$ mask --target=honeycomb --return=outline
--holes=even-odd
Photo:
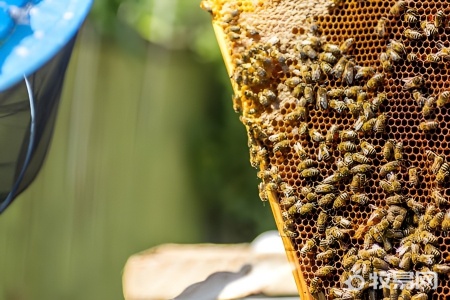
[[[205,0],[200,5],[213,16],[213,24],[234,90],[233,106],[247,130],[251,165],[258,169],[260,200],[269,201],[289,259],[295,266],[294,275],[302,299],[339,299],[388,298],[392,300],[444,299],[450,293],[449,266],[450,237],[446,235],[450,227],[449,152],[450,97],[449,76],[450,48],[448,18],[450,10],[446,1],[415,1],[275,0],[269,1]],[[418,272],[435,272],[438,279],[420,280]],[[387,279],[382,286],[379,278]]]

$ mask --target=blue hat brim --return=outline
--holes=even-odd
[[[16,25],[11,33],[0,45],[0,92],[5,90],[22,80],[24,75],[31,75],[47,62],[74,37],[85,19],[89,11],[92,4],[92,0],[42,0],[30,6],[28,12],[26,20]]]

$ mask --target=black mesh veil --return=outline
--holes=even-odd
[[[30,185],[38,173],[44,161],[51,140],[61,94],[64,77],[74,44],[75,36],[48,62],[34,73],[25,77],[23,81],[0,93],[0,213],[4,211],[16,197]]]

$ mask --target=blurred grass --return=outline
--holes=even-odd
[[[264,207],[258,199],[256,173],[249,165],[245,131],[231,107],[231,91],[222,61],[210,58],[220,56],[214,40],[205,48],[216,53],[203,57],[190,49],[169,49],[143,40],[131,28],[119,24],[113,37],[103,34],[89,21],[80,32],[68,71],[53,140],[46,162],[36,180],[0,218],[0,299],[14,300],[31,299],[121,299],[121,271],[129,255],[162,243],[231,242],[251,241],[257,234],[274,227],[268,204]],[[204,20],[209,21],[205,12]]]

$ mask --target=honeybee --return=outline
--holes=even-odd
[[[389,12],[391,15],[395,16],[399,16],[407,7],[407,2],[405,1],[399,0],[392,6]]]
[[[346,56],[342,56],[333,68],[331,72],[331,74],[333,74],[336,79],[342,78],[341,77],[344,71],[346,65],[348,61],[348,59]]]
[[[384,233],[387,229],[389,227],[389,223],[386,219],[382,219],[379,223],[375,225],[370,228],[367,235],[371,236],[373,240],[380,243],[383,242],[384,238]]]
[[[443,184],[445,180],[450,174],[449,169],[450,171],[450,167],[448,163],[444,162],[436,175],[436,180],[437,184]]]
[[[395,196],[390,196],[386,198],[386,204],[389,205],[395,205],[404,203],[406,199],[406,197],[402,195],[393,195]]]
[[[358,259],[357,252],[356,248],[352,248],[343,256],[342,261],[342,265],[344,269],[344,270],[348,270],[353,267],[353,266],[356,262]]]
[[[425,207],[421,204],[413,199],[414,198],[409,198],[406,203],[408,207],[412,209],[415,213],[419,215],[420,214],[425,210]]]
[[[323,196],[318,200],[318,204],[321,208],[325,209],[335,201],[336,195],[334,194],[327,194]]]
[[[334,249],[329,249],[325,251],[318,254],[317,253],[316,260],[321,261],[327,261],[332,259],[336,255],[337,251]]]
[[[355,174],[352,179],[351,183],[350,184],[350,191],[355,192],[360,192],[364,189],[365,185],[363,181],[364,181],[365,178],[363,174]]]
[[[384,158],[388,161],[390,161],[393,157],[394,153],[395,141],[391,139],[388,139],[383,147],[382,152]]]
[[[298,134],[302,136],[303,136],[307,135],[308,131],[308,124],[305,122],[301,122],[298,128]]]
[[[440,60],[440,56],[436,54],[428,54],[426,57],[425,61],[427,62],[434,63],[438,63]]]
[[[273,192],[277,191],[278,187],[278,185],[277,184],[273,182],[270,182],[266,184],[265,187],[266,192]]]
[[[298,209],[298,213],[301,215],[305,215],[310,214],[316,205],[317,204],[309,202],[304,204]]]
[[[372,77],[375,73],[375,69],[372,67],[360,67],[357,72],[355,76],[355,79],[358,80],[362,78]]]
[[[315,192],[318,193],[331,193],[336,191],[336,187],[330,184],[320,184],[315,187]]]
[[[307,111],[306,107],[298,106],[295,110],[289,113],[285,116],[285,120],[288,122],[294,122],[300,120],[305,120],[307,117]]]
[[[333,222],[338,225],[342,227],[343,228],[349,228],[351,224],[351,221],[341,216],[336,216],[333,218]]]
[[[342,153],[351,152],[355,152],[356,150],[356,145],[353,143],[349,141],[346,141],[339,143],[337,149]]]
[[[309,135],[313,141],[317,142],[321,142],[325,141],[325,138],[318,130],[314,129],[310,129],[309,131]]]
[[[290,144],[290,141],[288,140],[284,140],[275,144],[273,148],[273,153],[275,153],[279,151],[285,151],[289,148]]]
[[[384,80],[384,74],[380,73],[377,73],[371,77],[366,84],[368,90],[372,91],[376,89],[381,85]]]
[[[292,196],[292,195],[294,192],[294,188],[285,182],[283,182],[280,184],[280,188],[283,193],[284,193],[285,197],[287,197]]]
[[[322,142],[319,144],[319,148],[318,159],[320,161],[327,161],[332,158],[331,157],[331,156],[327,146],[324,142]]]
[[[344,192],[337,196],[333,204],[333,209],[338,209],[346,205],[346,204],[350,198],[350,194],[346,192]]]
[[[301,83],[301,79],[299,77],[295,76],[290,78],[287,78],[285,81],[286,86],[293,88],[294,88]]]
[[[441,253],[439,249],[434,246],[430,244],[426,244],[424,248],[425,255],[426,254],[432,255],[435,257],[433,258],[439,259],[441,257]]]
[[[407,10],[404,15],[404,21],[410,23],[410,25],[416,23],[420,20],[420,17],[416,9],[412,8]]]
[[[409,62],[414,62],[418,61],[418,57],[416,53],[411,52],[407,54],[406,60]]]
[[[438,34],[438,30],[434,24],[430,22],[426,21],[422,21],[420,25],[421,29],[424,31],[425,35],[429,37],[430,36],[434,36]]]
[[[416,187],[419,183],[419,176],[420,170],[419,172],[418,167],[414,167],[414,166],[408,169],[409,182],[408,180],[409,185]]]
[[[450,230],[450,210],[448,210],[445,212],[444,219],[442,222],[441,227],[442,231],[444,231],[446,232]]]
[[[429,150],[427,150],[426,153],[428,159],[433,159],[433,164],[432,162],[431,170],[433,174],[437,174],[441,168],[444,162],[444,158],[441,156],[436,154]]]
[[[367,164],[360,164],[355,166],[350,170],[352,174],[355,174],[366,173],[370,171],[371,171],[372,167],[371,165]]]
[[[323,52],[318,55],[319,62],[320,61],[324,61],[333,65],[334,64],[338,61],[337,60],[336,56],[331,53],[327,52]]]
[[[368,132],[368,131],[372,130],[372,128],[374,124],[374,122],[373,121],[371,125],[370,119],[368,122],[367,119],[364,115],[359,115],[358,119],[355,122],[353,126],[353,128],[357,131],[362,131],[364,126],[364,132]],[[367,128],[370,127],[372,127],[371,128]]]
[[[326,229],[326,235],[327,237],[332,239],[336,241],[339,241],[343,239],[344,235],[344,230],[342,230],[335,226]],[[347,231],[346,229],[345,232]]]
[[[339,126],[334,124],[328,129],[328,130],[326,134],[325,140],[327,144],[333,144],[337,135],[338,129],[339,131]]]
[[[329,104],[331,108],[335,110],[336,112],[340,114],[344,112],[344,111],[347,107],[347,104],[346,106],[345,102],[337,100],[330,100]]]
[[[403,159],[403,143],[401,142],[397,142],[394,147],[394,156],[395,160],[400,161]]]
[[[426,293],[420,292],[422,293],[418,293],[412,296],[410,300],[426,300],[428,299],[428,295]],[[434,270],[434,267],[433,268]]]
[[[424,244],[424,245],[429,243],[434,244],[436,244],[438,240],[438,238],[434,235],[428,231],[424,230],[423,230],[419,233],[418,237],[418,241]]]
[[[376,28],[376,32],[378,35],[378,36],[382,38],[385,37],[386,33],[386,28],[387,18],[383,17],[382,17],[378,20]]]
[[[350,200],[355,203],[361,206],[363,206],[367,204],[369,200],[370,200],[366,194],[355,194],[351,196]]]
[[[309,57],[311,59],[316,59],[318,55],[316,51],[315,51],[311,45],[306,45],[301,48],[300,53],[303,57]]]
[[[436,28],[444,28],[446,25],[447,21],[447,17],[443,11],[441,10],[439,10],[435,15],[434,20],[434,24]]]
[[[424,38],[424,34],[423,34],[420,32],[409,28],[404,30],[403,35],[404,36],[410,40],[419,40],[423,38]]]
[[[449,274],[450,272],[450,266],[441,264],[435,264],[432,268],[433,272],[435,272],[439,274]]]
[[[293,147],[295,151],[298,155],[301,160],[306,159],[308,156],[308,154],[301,144],[298,142],[296,143],[295,143]]]
[[[327,91],[326,90],[324,87],[319,87],[317,91],[316,105],[316,109],[327,109],[328,107]]]
[[[418,106],[421,107],[423,106],[427,99],[423,96],[421,92],[417,90],[414,90],[412,94],[414,99],[415,99]]]
[[[380,169],[380,176],[384,177],[389,173],[396,171],[397,171],[400,166],[400,162],[398,161],[394,161],[384,164]]]
[[[324,266],[320,268],[314,273],[315,276],[320,277],[325,277],[331,274],[335,269],[335,267],[331,266]]]
[[[375,147],[369,143],[365,141],[362,141],[360,145],[364,155],[367,156],[374,156],[376,153]]]
[[[419,130],[427,132],[435,130],[438,126],[438,123],[439,122],[430,120],[431,121],[425,121],[420,123],[419,126]]]
[[[320,173],[320,171],[316,168],[309,168],[302,171],[301,170],[300,176],[304,178],[306,178],[317,177]]]
[[[342,142],[343,141],[353,141],[357,139],[357,133],[355,131],[351,130],[345,130],[340,132],[339,136]]]
[[[434,216],[430,221],[428,225],[429,228],[433,230],[435,230],[439,227],[440,227],[444,218],[444,212],[438,212],[438,213],[434,215]]]
[[[314,237],[312,238],[307,240],[302,248],[301,247],[300,253],[303,257],[304,256],[308,253],[312,252],[312,251],[317,244],[318,241],[316,237]]]
[[[349,38],[342,42],[342,43],[339,48],[340,48],[341,53],[344,54],[348,53],[353,47],[355,43],[355,39],[353,38]]]
[[[304,97],[308,103],[313,103],[314,93],[312,86],[308,84],[308,85],[305,86],[304,93]]]
[[[304,186],[306,187],[302,187],[300,191],[300,194],[305,197],[310,193],[314,191],[313,190],[310,186]]]
[[[306,88],[306,83],[303,83],[303,82],[299,84],[292,90],[292,96],[297,98],[298,97],[304,94],[305,86]]]
[[[334,44],[330,43],[325,43],[327,44],[322,45],[322,50],[323,50],[332,54],[335,56],[340,56],[341,54],[341,52],[340,47]]]
[[[281,133],[274,134],[269,136],[268,139],[272,142],[276,143],[287,139],[287,136],[285,132],[279,132]]]
[[[397,257],[393,255],[387,255],[382,258],[389,264],[394,267],[398,267],[398,266],[400,262],[400,258]]]
[[[386,54],[390,57],[391,61],[396,62],[400,61],[402,58],[399,53],[395,51],[392,49],[389,48],[386,50]]]
[[[362,164],[369,164],[371,163],[371,159],[367,157],[362,154],[358,153],[353,153],[352,156],[353,161],[355,161]]]
[[[391,194],[394,193],[399,192],[399,190],[396,190],[393,185],[389,182],[385,180],[380,180],[379,184],[382,189],[387,193]]]
[[[299,164],[297,168],[300,171],[302,171],[309,168],[313,167],[317,165],[316,161],[315,161],[311,159],[307,158],[307,159],[302,160]]]
[[[387,114],[385,113],[381,113],[376,119],[375,123],[373,127],[373,130],[378,133],[384,133],[386,125],[387,119]]]
[[[405,55],[406,53],[405,45],[402,44],[404,43],[394,40],[389,40],[388,48],[392,49],[393,50],[399,54],[401,56]]]
[[[332,66],[328,63],[323,61],[319,63],[321,69],[323,73],[329,75],[327,74],[331,74],[332,70]]]
[[[317,82],[321,79],[322,75],[322,72],[319,64],[317,63],[313,63],[311,66],[311,79],[313,82]],[[307,82],[306,79],[305,81]]]
[[[438,97],[438,99],[436,103],[438,107],[441,107],[449,103],[450,103],[450,91],[443,91]]]
[[[422,76],[414,76],[416,77],[411,77],[402,79],[403,83],[404,83],[403,90],[407,90],[418,89],[422,88],[425,82],[425,81]]]
[[[383,71],[383,72],[388,73],[392,72],[394,67],[392,63],[389,55],[385,52],[384,52],[380,54],[379,58],[382,65]]]
[[[369,121],[371,119],[375,116],[375,114],[372,109],[371,103],[369,102],[364,102],[363,105],[363,112],[366,119],[367,120]],[[361,94],[363,94],[362,92]]]
[[[319,232],[324,232],[325,230],[328,218],[328,214],[324,211],[322,209],[319,214],[317,220],[317,227]]]
[[[336,98],[341,98],[344,94],[344,89],[339,88],[335,88],[330,90],[327,92],[328,97],[331,98],[335,99]]]
[[[437,189],[433,189],[431,195],[436,204],[437,207],[440,207],[442,205],[448,205],[450,203]]]
[[[422,110],[422,113],[424,117],[428,117],[429,116],[433,113],[434,105],[436,103],[436,99],[433,97],[428,97],[425,101],[425,103]]]
[[[354,76],[355,64],[353,60],[351,58],[347,63],[344,69],[344,71],[342,76],[347,85],[351,85],[353,82]]]
[[[298,232],[295,232],[287,228],[283,228],[283,231],[286,236],[290,238],[294,238],[298,237]]]
[[[323,291],[322,282],[321,278],[315,277],[311,280],[309,287],[309,292],[313,295],[317,294]]]
[[[344,91],[344,95],[348,98],[352,99],[356,99],[359,93],[360,94],[362,92],[363,88],[360,86],[350,86],[352,87],[347,87]]]

